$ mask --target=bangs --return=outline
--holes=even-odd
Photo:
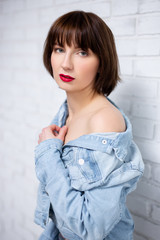
[[[52,33],[52,47],[56,44],[58,44],[63,47],[66,43],[69,47],[73,44],[75,46],[86,50],[90,48],[93,52],[94,50],[93,48],[94,44],[91,39],[94,39],[93,32],[88,19],[87,18],[83,13],[84,12],[80,12],[78,15],[77,13],[70,15],[66,15],[62,17],[55,22],[54,27]]]

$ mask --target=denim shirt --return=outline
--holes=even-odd
[[[110,133],[93,133],[81,136],[63,145],[62,139],[49,139],[42,142],[35,148],[35,166],[37,178],[40,182],[38,191],[37,204],[35,212],[35,222],[43,227],[44,231],[38,240],[56,240],[60,239],[60,232],[64,238],[71,240],[129,240],[133,239],[133,234],[134,224],[131,216],[126,206],[126,198],[127,194],[134,190],[138,181],[144,170],[144,166],[139,149],[134,142],[132,138],[132,130],[131,123],[122,111],[120,110],[126,122],[126,131],[118,133],[114,132]],[[67,101],[65,101],[60,108],[52,123],[61,127],[65,124],[68,113]]]

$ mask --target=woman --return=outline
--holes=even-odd
[[[140,153],[132,138],[131,125],[128,119],[120,109],[112,102],[108,99],[108,95],[112,92],[119,80],[118,71],[118,62],[114,39],[111,31],[101,18],[94,14],[81,11],[75,11],[66,14],[57,19],[50,28],[45,44],[44,55],[44,64],[48,71],[54,78],[59,87],[66,92],[67,98],[60,108],[51,125],[43,129],[39,137],[38,145],[35,150],[36,173],[40,183],[38,194],[37,207],[35,213],[35,222],[45,228],[40,240],[51,240],[61,239],[76,240],[80,239],[89,240],[129,240],[133,239],[133,221],[129,212],[126,206],[126,195],[135,189],[137,182],[142,174],[144,168]]]

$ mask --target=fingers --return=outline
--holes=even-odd
[[[40,144],[41,140],[41,136],[42,134],[40,132],[38,140],[38,144]]]
[[[64,127],[60,128],[59,135],[56,137],[62,140],[63,142],[65,137],[65,136],[67,132],[68,128],[67,126],[62,126]]]
[[[50,125],[49,127],[52,131],[56,131],[59,132],[60,131],[60,127],[54,124]]]
[[[41,134],[40,132],[39,137],[38,144],[45,140],[55,138],[58,134],[60,128],[59,127],[55,125],[51,125],[51,126],[46,127],[42,129]]]
[[[39,135],[39,137],[38,144],[45,140],[55,138],[62,139],[60,140],[64,141],[66,133],[67,133],[67,128],[68,130],[67,126],[64,126],[61,128],[58,126],[54,124],[51,125],[42,129],[42,131]]]

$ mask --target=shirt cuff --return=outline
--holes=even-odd
[[[36,146],[35,151],[35,158],[37,159],[43,155],[44,153],[50,149],[56,149],[60,151],[61,153],[63,142],[61,139],[48,139],[44,141],[43,141],[39,144]]]

